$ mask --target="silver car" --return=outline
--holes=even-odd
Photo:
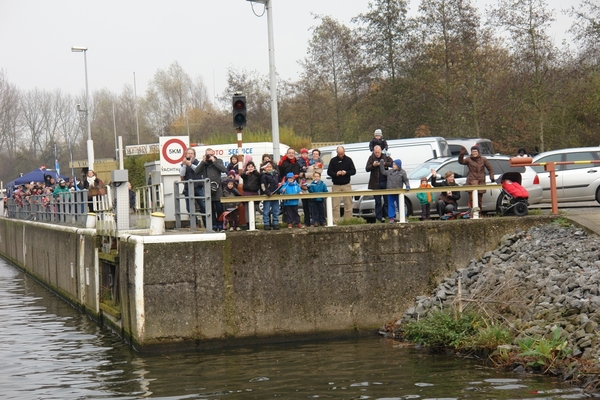
[[[578,164],[556,165],[557,202],[568,202],[591,201],[595,200],[600,204],[600,164]],[[572,148],[550,151],[539,154],[532,158],[534,163],[554,161],[556,162],[569,161],[577,161],[600,160],[600,147],[587,147],[583,148]],[[545,171],[543,166],[534,166],[533,168],[538,174],[543,191],[543,202],[550,202],[550,180],[549,173]]]
[[[458,163],[457,157],[445,157],[428,160],[408,173],[411,188],[416,189],[420,184],[420,179],[424,176],[431,182],[431,169],[435,169],[437,177],[436,181],[441,182],[446,171],[454,172],[456,184],[465,185],[468,171],[466,166]],[[542,188],[539,183],[539,179],[532,167],[510,167],[509,162],[510,157],[501,155],[486,156],[494,170],[495,178],[506,172],[519,172],[522,177],[522,184],[529,194],[529,204],[537,204],[542,202]],[[375,201],[373,196],[363,196],[354,199],[353,210],[353,215],[371,221],[375,221]],[[487,190],[483,198],[482,212],[494,212],[498,210],[501,195],[500,188]],[[420,215],[421,211],[420,204],[415,194],[412,190],[405,197],[405,205],[408,215]],[[468,210],[468,196],[467,192],[461,192],[461,197],[458,203],[459,211]],[[491,183],[490,179],[486,172],[486,182]],[[432,205],[432,213],[437,212]],[[434,194],[436,198],[440,195]]]

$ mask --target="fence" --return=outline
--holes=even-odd
[[[182,228],[181,217],[185,215],[189,216],[190,222],[190,230],[194,232],[197,228],[196,223],[202,220],[207,232],[213,232],[212,213],[211,183],[209,179],[199,179],[201,180],[174,181],[175,219],[175,225],[177,229]],[[186,212],[181,210],[180,200],[185,200],[186,204]],[[195,189],[195,183],[200,183],[202,188]],[[209,187],[209,191],[204,189]],[[199,210],[196,209],[198,205]]]
[[[93,196],[88,200],[88,190],[61,193],[55,196],[53,194],[39,195],[33,195],[24,197],[8,198],[6,214],[9,218],[23,219],[44,222],[69,224],[79,226],[86,226],[87,216],[90,209],[95,210],[100,213],[112,210],[112,199],[110,187],[107,187],[107,191],[106,195],[98,196]]]
[[[136,226],[139,228],[148,228],[150,225],[150,220],[152,213],[159,212],[164,212],[165,203],[164,200],[164,187],[162,183],[149,185],[140,187],[136,189],[136,203],[135,207],[136,213]]]

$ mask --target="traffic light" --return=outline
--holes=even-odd
[[[246,100],[246,96],[236,94],[233,97],[232,105],[233,103],[233,123],[234,127],[239,128],[245,127],[247,123],[246,115],[247,113]]]

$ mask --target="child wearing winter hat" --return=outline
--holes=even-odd
[[[223,230],[227,230],[227,224],[229,224],[229,230],[232,231],[236,230],[238,231],[240,230],[239,223],[239,212],[238,208],[240,205],[240,203],[226,203],[226,209],[220,217],[219,219],[223,221]],[[223,197],[241,196],[241,195],[236,188],[237,185],[234,179],[229,178],[225,181],[225,185],[223,189]]]
[[[410,184],[406,172],[402,168],[402,163],[400,159],[393,160],[392,169],[386,170],[384,166],[385,164],[385,159],[380,159],[380,173],[387,176],[387,189],[401,189],[404,184],[406,191],[410,191]],[[392,194],[387,196],[388,202],[388,214],[390,223],[395,223],[396,209],[399,208],[399,194]]]
[[[376,129],[374,132],[374,138],[370,141],[369,146],[370,151],[373,152],[375,146],[380,146],[383,151],[387,152],[388,148],[388,146],[387,141],[383,138],[382,131],[381,129]]]
[[[300,157],[298,160],[298,162],[300,166],[300,172],[305,173],[310,164],[310,160],[308,156],[308,151],[305,147],[300,150]]]
[[[431,202],[433,201],[433,196],[431,192],[421,192],[416,195],[421,205],[421,220],[426,220],[430,219]],[[420,188],[430,188],[432,187],[429,183],[426,177],[422,177],[420,181]]]
[[[298,209],[299,203],[299,199],[292,199],[288,200],[284,200],[283,203],[284,209],[285,219],[288,223],[288,228],[292,228],[295,224],[298,228],[302,228],[303,226],[300,222],[300,218]],[[286,176],[286,182],[282,185],[280,190],[283,195],[296,195],[301,193],[301,189],[299,184],[296,181],[294,173],[290,172]]]

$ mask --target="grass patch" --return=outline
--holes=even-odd
[[[358,225],[365,224],[368,222],[364,219],[359,217],[353,217],[349,219],[343,219],[345,218],[340,219],[336,224],[339,226]]]

